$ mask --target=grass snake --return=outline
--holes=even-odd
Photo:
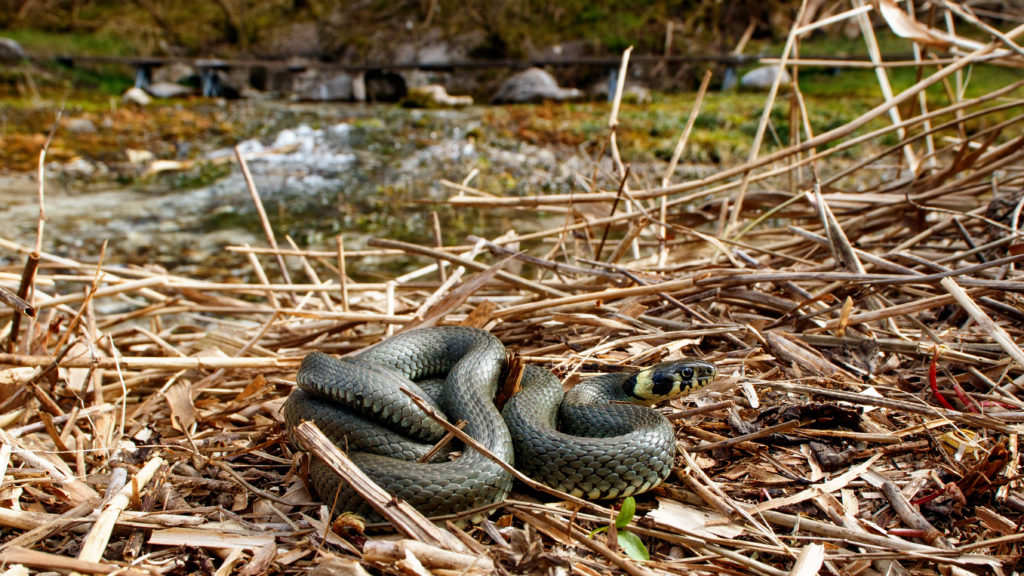
[[[415,406],[401,388],[409,388],[450,421],[466,421],[464,431],[497,456],[537,480],[568,493],[593,499],[622,497],[643,492],[660,483],[670,473],[675,453],[675,436],[670,422],[658,412],[643,405],[686,394],[706,386],[716,374],[715,365],[695,359],[661,364],[636,372],[606,374],[584,381],[563,396],[561,385],[549,370],[527,365],[520,390],[499,413],[493,402],[505,365],[506,349],[498,339],[486,331],[462,327],[432,327],[404,332],[353,356],[337,358],[315,351],[303,359],[296,378],[298,386],[286,401],[282,412],[290,428],[305,420],[313,420],[364,471],[391,494],[403,499],[427,515],[453,514],[502,500],[511,488],[512,476],[489,458],[467,446],[455,460],[416,463],[444,433],[444,429]],[[314,458],[310,470],[311,484],[335,514],[349,510],[371,519],[379,516],[325,465]]]

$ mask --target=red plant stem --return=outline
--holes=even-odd
[[[924,530],[919,529],[905,528],[895,528],[887,531],[890,535],[903,537],[924,538]]]
[[[936,490],[929,494],[917,499],[911,501],[911,504],[916,505],[920,505],[928,502],[935,499],[946,492],[945,487],[940,489]]]
[[[969,398],[961,386],[954,379],[952,383],[954,391],[959,399],[964,404],[967,411],[973,413],[978,413],[977,402]]]
[[[950,410],[955,410],[955,409],[940,392],[937,383],[937,367],[938,351],[936,350],[931,361],[929,372],[929,383],[933,393],[944,407]]]

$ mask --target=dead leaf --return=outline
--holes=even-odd
[[[658,507],[647,514],[646,517],[666,525],[692,533],[705,536],[731,538],[735,538],[742,534],[744,529],[741,525],[731,522],[729,518],[717,512],[697,508],[666,498],[658,498]]]
[[[196,421],[197,411],[193,403],[191,396],[191,386],[189,382],[182,380],[175,383],[164,392],[164,396],[172,413],[172,426],[176,429],[183,432],[187,431]]]

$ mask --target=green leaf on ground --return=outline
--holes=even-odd
[[[642,541],[635,533],[627,531],[618,532],[618,544],[629,557],[635,560],[642,561],[647,561],[651,559],[648,551]]]

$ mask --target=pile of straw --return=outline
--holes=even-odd
[[[253,574],[286,572],[435,574],[518,573],[874,574],[1003,573],[1020,569],[1023,503],[1018,439],[1024,412],[1019,224],[1022,206],[1020,82],[968,100],[957,89],[972,64],[1021,66],[1024,52],[1015,40],[1024,27],[1001,34],[966,7],[942,3],[946,32],[923,25],[888,0],[870,6],[856,0],[852,9],[809,19],[802,10],[778,64],[797,72],[799,39],[823,26],[858,22],[872,61],[828,64],[875,66],[884,99],[864,116],[823,134],[812,134],[797,82],[789,93],[793,142],[771,153],[760,153],[779,85],[770,91],[748,161],[703,179],[675,182],[675,166],[700,107],[699,97],[660,187],[635,189],[616,145],[617,101],[611,110],[608,147],[618,174],[570,196],[496,197],[453,182],[450,204],[564,213],[561,226],[449,247],[375,240],[367,250],[303,250],[279,246],[268,224],[266,247],[231,246],[251,262],[253,283],[221,284],[138,268],[74,261],[43,251],[43,217],[35,247],[0,241],[8,256],[26,259],[25,268],[3,270],[7,351],[0,356],[0,572],[23,575],[28,570],[115,574]],[[308,350],[349,353],[410,327],[440,323],[485,326],[529,362],[549,366],[570,385],[590,374],[694,354],[719,364],[722,384],[706,398],[676,402],[664,410],[677,427],[680,456],[668,483],[639,499],[632,523],[592,537],[587,532],[613,522],[615,503],[592,503],[536,490],[523,483],[479,525],[430,524],[382,496],[400,540],[349,521],[331,530],[329,513],[304,488],[302,459],[289,445],[279,411],[299,360]],[[916,44],[920,82],[893,94],[868,20],[873,15]],[[346,272],[366,258],[422,257],[422,269],[379,283],[353,282]],[[613,535],[624,529],[640,536],[652,558],[640,563],[626,556]],[[720,218],[699,230],[682,225],[697,202]],[[343,458],[304,426],[301,441],[333,461]],[[952,34],[954,23],[980,30],[993,40],[983,44]],[[862,154],[855,162],[831,163],[843,151]],[[924,94],[928,86],[945,86],[942,98]]]

